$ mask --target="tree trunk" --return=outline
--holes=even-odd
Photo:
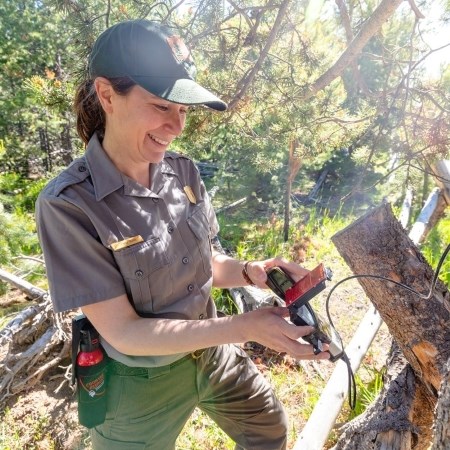
[[[448,450],[450,447],[450,359],[447,365],[447,375],[443,381],[436,410],[435,429],[435,435],[432,450]]]
[[[446,365],[450,355],[450,313],[449,292],[439,280],[431,297],[425,299],[393,283],[373,278],[358,278],[367,295],[378,310],[409,364],[398,363],[398,356],[390,362],[388,379],[372,415],[369,411],[355,422],[350,422],[336,448],[343,449],[361,448],[368,449],[384,448],[388,449],[429,449],[434,407],[437,400],[437,393],[447,372]],[[426,296],[430,289],[433,276],[433,271],[392,213],[390,206],[386,204],[371,211],[348,227],[333,236],[332,240],[348,265],[355,274],[369,274],[386,277],[404,284]],[[379,418],[394,414],[397,418],[400,410],[401,421],[371,421],[371,417]],[[367,435],[367,442],[356,447],[351,443],[360,435]],[[395,366],[400,372],[392,371]]]
[[[434,402],[431,402],[425,387],[416,377],[414,372],[397,346],[394,343],[388,362],[388,369],[384,379],[384,388],[382,393],[370,406],[364,413],[345,425],[339,440],[332,450],[391,450],[428,449],[432,436],[432,430],[430,425],[433,421],[433,414]]]

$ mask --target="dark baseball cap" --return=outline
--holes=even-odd
[[[142,19],[121,22],[105,30],[97,39],[90,54],[88,67],[89,77],[93,79],[98,76],[109,78],[128,77],[152,94],[169,101],[187,105],[198,105],[202,104],[216,110],[223,111],[227,109],[227,104],[211,92],[201,86],[195,81],[196,69],[190,51],[180,37],[175,34],[170,28],[159,23]]]

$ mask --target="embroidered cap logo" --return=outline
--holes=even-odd
[[[173,54],[178,62],[181,63],[186,62],[193,63],[193,61],[189,50],[183,41],[179,36],[174,35],[167,38],[167,41],[172,50]]]

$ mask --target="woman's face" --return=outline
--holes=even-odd
[[[151,94],[140,86],[136,85],[125,96],[112,93],[110,99],[110,110],[106,114],[105,137],[103,143],[104,148],[116,154],[120,154],[121,158],[129,158],[128,161],[134,163],[157,163],[161,161],[170,144],[184,129],[188,106],[169,102]]]

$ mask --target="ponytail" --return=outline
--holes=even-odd
[[[74,102],[74,109],[76,116],[76,128],[79,135],[82,140],[86,145],[96,132],[101,142],[105,133],[106,117],[97,95],[93,80],[86,80],[80,84],[76,92]],[[127,77],[123,78],[114,78],[109,80],[115,92],[120,95],[126,95],[129,91],[136,83]]]

